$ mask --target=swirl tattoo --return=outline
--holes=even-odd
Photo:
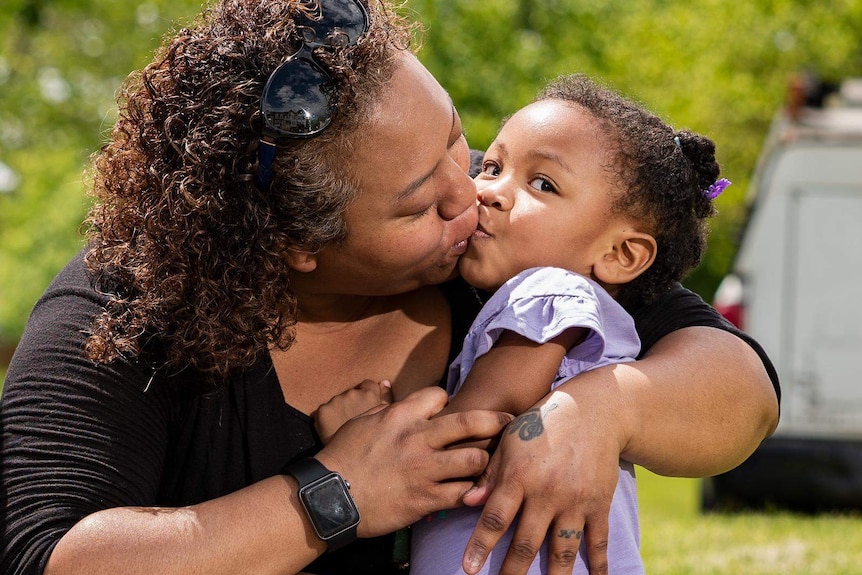
[[[532,408],[515,418],[509,425],[509,434],[518,433],[520,439],[524,441],[528,441],[542,435],[544,429],[541,412],[538,408]]]
[[[561,529],[557,537],[561,538],[570,539],[575,538],[576,540],[580,540],[583,534],[583,531],[577,530]]]

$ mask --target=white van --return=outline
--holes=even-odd
[[[748,195],[749,214],[731,275],[722,282],[714,303],[763,345],[778,370],[782,387],[781,418],[776,433],[739,469],[704,482],[704,507],[753,506],[780,506],[805,511],[842,508],[862,509],[862,79],[845,81],[819,108],[803,107],[785,110],[774,121]]]

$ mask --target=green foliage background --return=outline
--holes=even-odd
[[[420,57],[449,90],[462,115],[472,146],[488,146],[502,118],[528,102],[541,85],[559,73],[581,71],[603,78],[608,84],[641,101],[675,125],[706,133],[716,140],[725,175],[736,183],[717,201],[722,215],[714,222],[707,259],[687,282],[708,299],[732,259],[737,231],[744,216],[743,197],[770,120],[782,102],[789,75],[805,67],[828,79],[862,75],[862,0],[588,0],[408,0],[402,8],[425,24]],[[200,0],[151,0],[144,2],[105,0],[4,0],[0,9],[0,344],[16,341],[30,308],[55,273],[82,245],[77,229],[89,206],[82,175],[89,155],[100,146],[115,116],[113,94],[127,73],[146,64],[163,33],[190,20],[200,9]]]

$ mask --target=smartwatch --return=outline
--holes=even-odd
[[[313,457],[287,464],[283,472],[292,476],[299,482],[299,498],[307,514],[318,537],[327,543],[328,551],[333,551],[354,541],[357,537],[357,527],[360,521],[360,514],[349,492],[350,485],[337,473],[329,470]]]

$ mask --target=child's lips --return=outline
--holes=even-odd
[[[487,238],[491,238],[494,236],[480,223],[479,223],[476,230],[473,235],[473,238],[478,239]]]

